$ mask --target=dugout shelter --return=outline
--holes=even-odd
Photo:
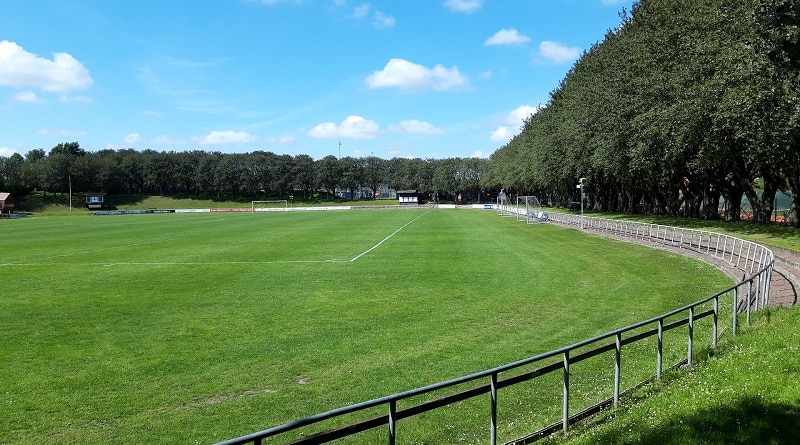
[[[14,211],[15,207],[15,202],[13,197],[10,193],[6,192],[0,192],[0,216],[7,217]]]

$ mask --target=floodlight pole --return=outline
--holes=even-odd
[[[583,219],[584,211],[584,181],[587,179],[583,177],[579,179],[579,183],[578,188],[580,189],[581,211],[581,228],[583,231],[584,227],[584,217]]]

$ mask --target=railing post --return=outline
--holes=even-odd
[[[688,366],[692,366],[693,345],[694,311],[694,306],[689,308],[688,329],[688,347],[687,362]]]
[[[713,299],[713,321],[712,336],[713,334],[712,343],[712,348],[716,348],[717,344],[718,328],[719,302],[719,298],[718,296]]]
[[[661,379],[663,363],[663,323],[664,325],[663,319],[659,319],[658,322],[657,348],[657,362],[656,375],[658,380]]]
[[[490,445],[497,445],[497,390],[498,377],[497,373],[491,373],[491,391],[490,424]]]
[[[748,325],[750,324],[751,306],[752,290],[752,286],[753,282],[751,278],[748,282],[747,296],[746,309],[746,321]]]
[[[737,332],[738,316],[738,296],[739,284],[734,289],[733,305],[732,318],[732,336],[736,336]]]
[[[621,333],[617,332],[615,340],[615,369],[614,392],[613,398],[614,400],[614,408],[618,408],[619,402],[620,385],[621,375]]]
[[[569,358],[569,351],[565,351],[563,355],[563,397],[562,404],[563,402],[562,413],[562,430],[566,433],[568,429],[569,409],[569,369],[570,365]]]
[[[389,403],[389,414],[388,429],[389,427],[388,444],[391,445],[395,445],[396,439],[396,400],[391,400]]]
[[[773,272],[774,266],[770,266],[770,267],[767,272],[766,284],[765,297],[765,305],[769,303],[769,298],[771,287],[771,279]]]

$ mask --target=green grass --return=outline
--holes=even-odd
[[[800,311],[785,308],[760,314],[742,334],[734,338],[730,337],[710,357],[696,365],[689,372],[681,371],[669,373],[662,381],[635,392],[618,410],[609,410],[574,427],[566,437],[558,435],[546,440],[546,444],[578,445],[583,444],[747,444],[755,443],[776,444],[798,444],[797,427],[800,423],[800,336],[796,328],[800,323]]]
[[[189,214],[32,218],[0,222],[4,237],[0,265],[7,288],[0,296],[0,312],[3,397],[0,412],[0,443],[207,443],[242,435],[322,411],[467,374],[546,351],[664,312],[730,285],[729,279],[708,265],[671,254],[546,225],[525,225],[490,212],[402,210],[392,211],[299,212],[268,214]],[[486,405],[466,402],[452,409],[461,410],[462,424],[456,424],[446,412],[404,424],[404,432],[422,443],[474,442],[486,439]],[[546,411],[560,399],[529,400],[542,391],[535,385],[519,391],[523,406],[507,411],[502,433],[510,439],[531,431],[525,412]]]
[[[686,218],[643,215],[610,214],[600,213],[585,213],[586,216],[621,219],[649,223],[697,229],[727,234],[760,243],[796,251],[800,251],[800,230],[785,225],[775,224],[756,224],[747,221],[733,222],[692,219]]]

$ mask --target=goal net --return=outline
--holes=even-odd
[[[288,211],[289,205],[288,206],[289,200],[261,200],[259,201],[251,201],[251,211],[254,212],[281,211]]]
[[[517,214],[517,221],[524,221],[529,224],[536,223],[542,223],[547,221],[548,217],[547,213],[543,211],[538,198],[534,196],[517,196],[517,207],[519,211]]]
[[[517,213],[517,209],[512,203],[509,197],[504,190],[501,190],[497,198],[497,212],[499,216],[506,217],[514,217]]]

